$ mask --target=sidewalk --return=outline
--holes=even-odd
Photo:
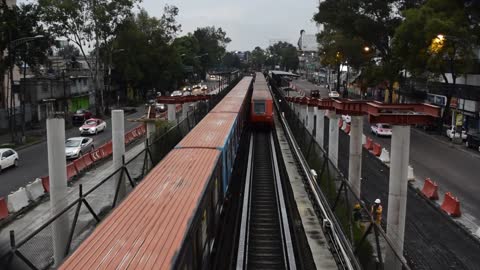
[[[0,265],[5,266],[4,256],[10,251],[10,237],[9,232],[14,229],[15,233],[16,243],[18,243],[45,223],[52,216],[50,210],[50,199],[47,197],[34,208],[12,222],[0,230]],[[50,224],[25,244],[19,250],[27,259],[32,261],[37,268],[41,268],[49,263],[53,254],[52,245],[52,229]],[[110,160],[87,172],[68,187],[68,192],[66,198],[69,204],[78,199],[79,193],[79,185],[83,185],[83,193],[85,194],[115,171],[113,167],[113,162]],[[102,219],[111,209],[111,205],[113,201],[115,192],[115,177],[111,177],[110,179],[85,198],[98,216]],[[95,229],[96,223],[94,218],[84,205],[82,205],[78,221],[75,228],[75,232],[71,248],[72,251]],[[144,144],[140,143],[126,152],[126,162],[130,162],[134,158],[135,158],[127,167],[132,178],[135,179],[141,176],[144,160],[142,155],[136,156],[144,150]],[[76,207],[71,208],[67,213],[69,217],[69,228],[71,225]],[[127,191],[131,191],[130,185],[128,185]]]

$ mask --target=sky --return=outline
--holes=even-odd
[[[304,29],[307,34],[316,34],[317,28],[312,19],[318,7],[318,0],[208,0],[144,0],[139,4],[152,16],[160,17],[163,13],[163,8],[166,4],[177,6],[179,10],[178,22],[183,26],[180,36],[194,31],[197,27],[210,26],[221,27],[233,41],[228,45],[227,50],[232,51],[237,50],[241,51],[252,50],[257,46],[264,48],[268,47],[272,41],[287,41],[296,45],[300,35],[300,30]],[[17,0],[18,3],[27,2],[32,2],[32,0]]]
[[[265,48],[270,45],[270,41],[277,40],[288,41],[296,45],[300,35],[300,30],[304,29],[308,35],[316,33],[317,28],[312,19],[318,7],[318,1],[314,0],[242,0],[168,0],[164,1],[154,0],[143,0],[141,6],[154,16],[161,16],[165,4],[173,5],[179,8],[178,22],[182,25],[182,35],[194,31],[197,27],[212,26],[221,27],[232,40],[227,49],[231,51],[235,50],[246,51],[258,46]]]

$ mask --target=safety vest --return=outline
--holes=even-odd
[[[374,217],[377,224],[380,224],[382,217],[382,212],[383,210],[381,205],[379,205],[375,207],[375,205],[374,204],[371,208],[371,213]]]

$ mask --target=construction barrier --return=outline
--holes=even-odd
[[[414,181],[415,179],[414,171],[412,166],[409,165],[408,170],[408,181]]]
[[[372,150],[373,148],[373,140],[371,138],[367,137],[366,138],[366,144],[365,142],[364,147],[368,150]]]
[[[49,180],[49,176],[45,176],[41,178],[43,187],[45,192],[48,193],[49,193],[50,189]]]
[[[350,134],[351,126],[350,124],[347,124],[344,130],[344,131],[346,134]]]
[[[374,143],[373,145],[372,154],[373,154],[378,157],[381,155],[382,149],[381,145],[378,143]]]
[[[8,195],[7,199],[7,203],[8,209],[10,213],[14,213],[19,211],[25,207],[27,207],[29,203],[29,200],[27,195],[26,190],[24,187],[20,187],[18,190]]]
[[[362,135],[362,145],[365,145],[367,141],[367,137],[363,134]]]
[[[99,150],[101,149],[99,148],[95,150],[90,153],[91,158],[93,162],[95,162],[104,158],[103,153],[104,152]]]
[[[340,118],[338,122],[338,126],[341,130],[343,126],[343,122],[344,123],[342,119]]]
[[[38,178],[36,180],[26,186],[26,190],[28,199],[32,201],[35,201],[45,194],[45,192],[42,184],[42,180]]]
[[[94,163],[91,157],[91,154],[86,154],[82,157],[85,163],[85,165],[87,168],[91,166]]]
[[[107,157],[111,155],[112,155],[113,151],[113,144],[110,140],[109,142],[105,144],[100,148],[100,152],[102,152],[103,157]]]
[[[66,166],[67,174],[67,181],[71,181],[77,174],[77,169],[76,171],[75,164],[73,163],[71,163]]]
[[[388,150],[384,148],[383,148],[381,152],[381,154],[379,158],[383,163],[390,163],[390,155]]]
[[[451,193],[447,192],[445,194],[443,202],[441,206],[441,209],[451,216],[454,217],[460,217],[461,215],[460,204],[459,200],[455,197],[453,197]]]
[[[432,200],[437,200],[439,199],[438,192],[438,185],[429,178],[427,178],[424,183],[424,185],[421,192],[429,199]]]
[[[0,220],[5,219],[7,216],[8,218],[8,208],[7,203],[4,197],[1,197],[0,200]]]
[[[82,156],[73,162],[77,172],[79,173],[81,172],[87,167],[84,161],[84,156]]]

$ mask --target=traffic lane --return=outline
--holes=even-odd
[[[20,187],[24,187],[36,178],[48,175],[48,158],[47,143],[43,142],[18,151],[20,161],[18,168],[10,168],[3,171],[0,175],[0,197],[3,197],[16,190]],[[108,118],[106,131],[90,137],[94,138],[94,146],[99,147],[111,139],[111,120]],[[125,130],[127,131],[139,125],[139,123],[126,121],[127,119],[142,117],[144,113],[143,110],[131,115],[126,115]],[[66,131],[66,138],[75,137],[80,136],[78,128],[74,128]]]
[[[449,191],[460,199],[462,205],[462,209],[474,217],[472,221],[477,224],[480,224],[480,195],[480,181],[478,175],[480,164],[480,156],[475,152],[466,150],[458,149],[457,146],[412,128],[411,130],[410,155],[410,163],[414,169],[414,173],[417,180],[422,183],[425,178],[430,178],[437,182],[442,192]],[[391,138],[371,136],[372,139],[390,152]],[[370,134],[370,126],[367,121],[364,121],[364,134]],[[444,196],[441,192],[440,196]]]
[[[304,80],[296,80],[292,81],[292,83],[305,92],[306,96],[310,96],[311,94],[311,90],[319,90],[320,92],[320,97],[324,98],[327,97],[328,97],[329,90],[327,88],[320,86],[314,84],[308,81]]]

